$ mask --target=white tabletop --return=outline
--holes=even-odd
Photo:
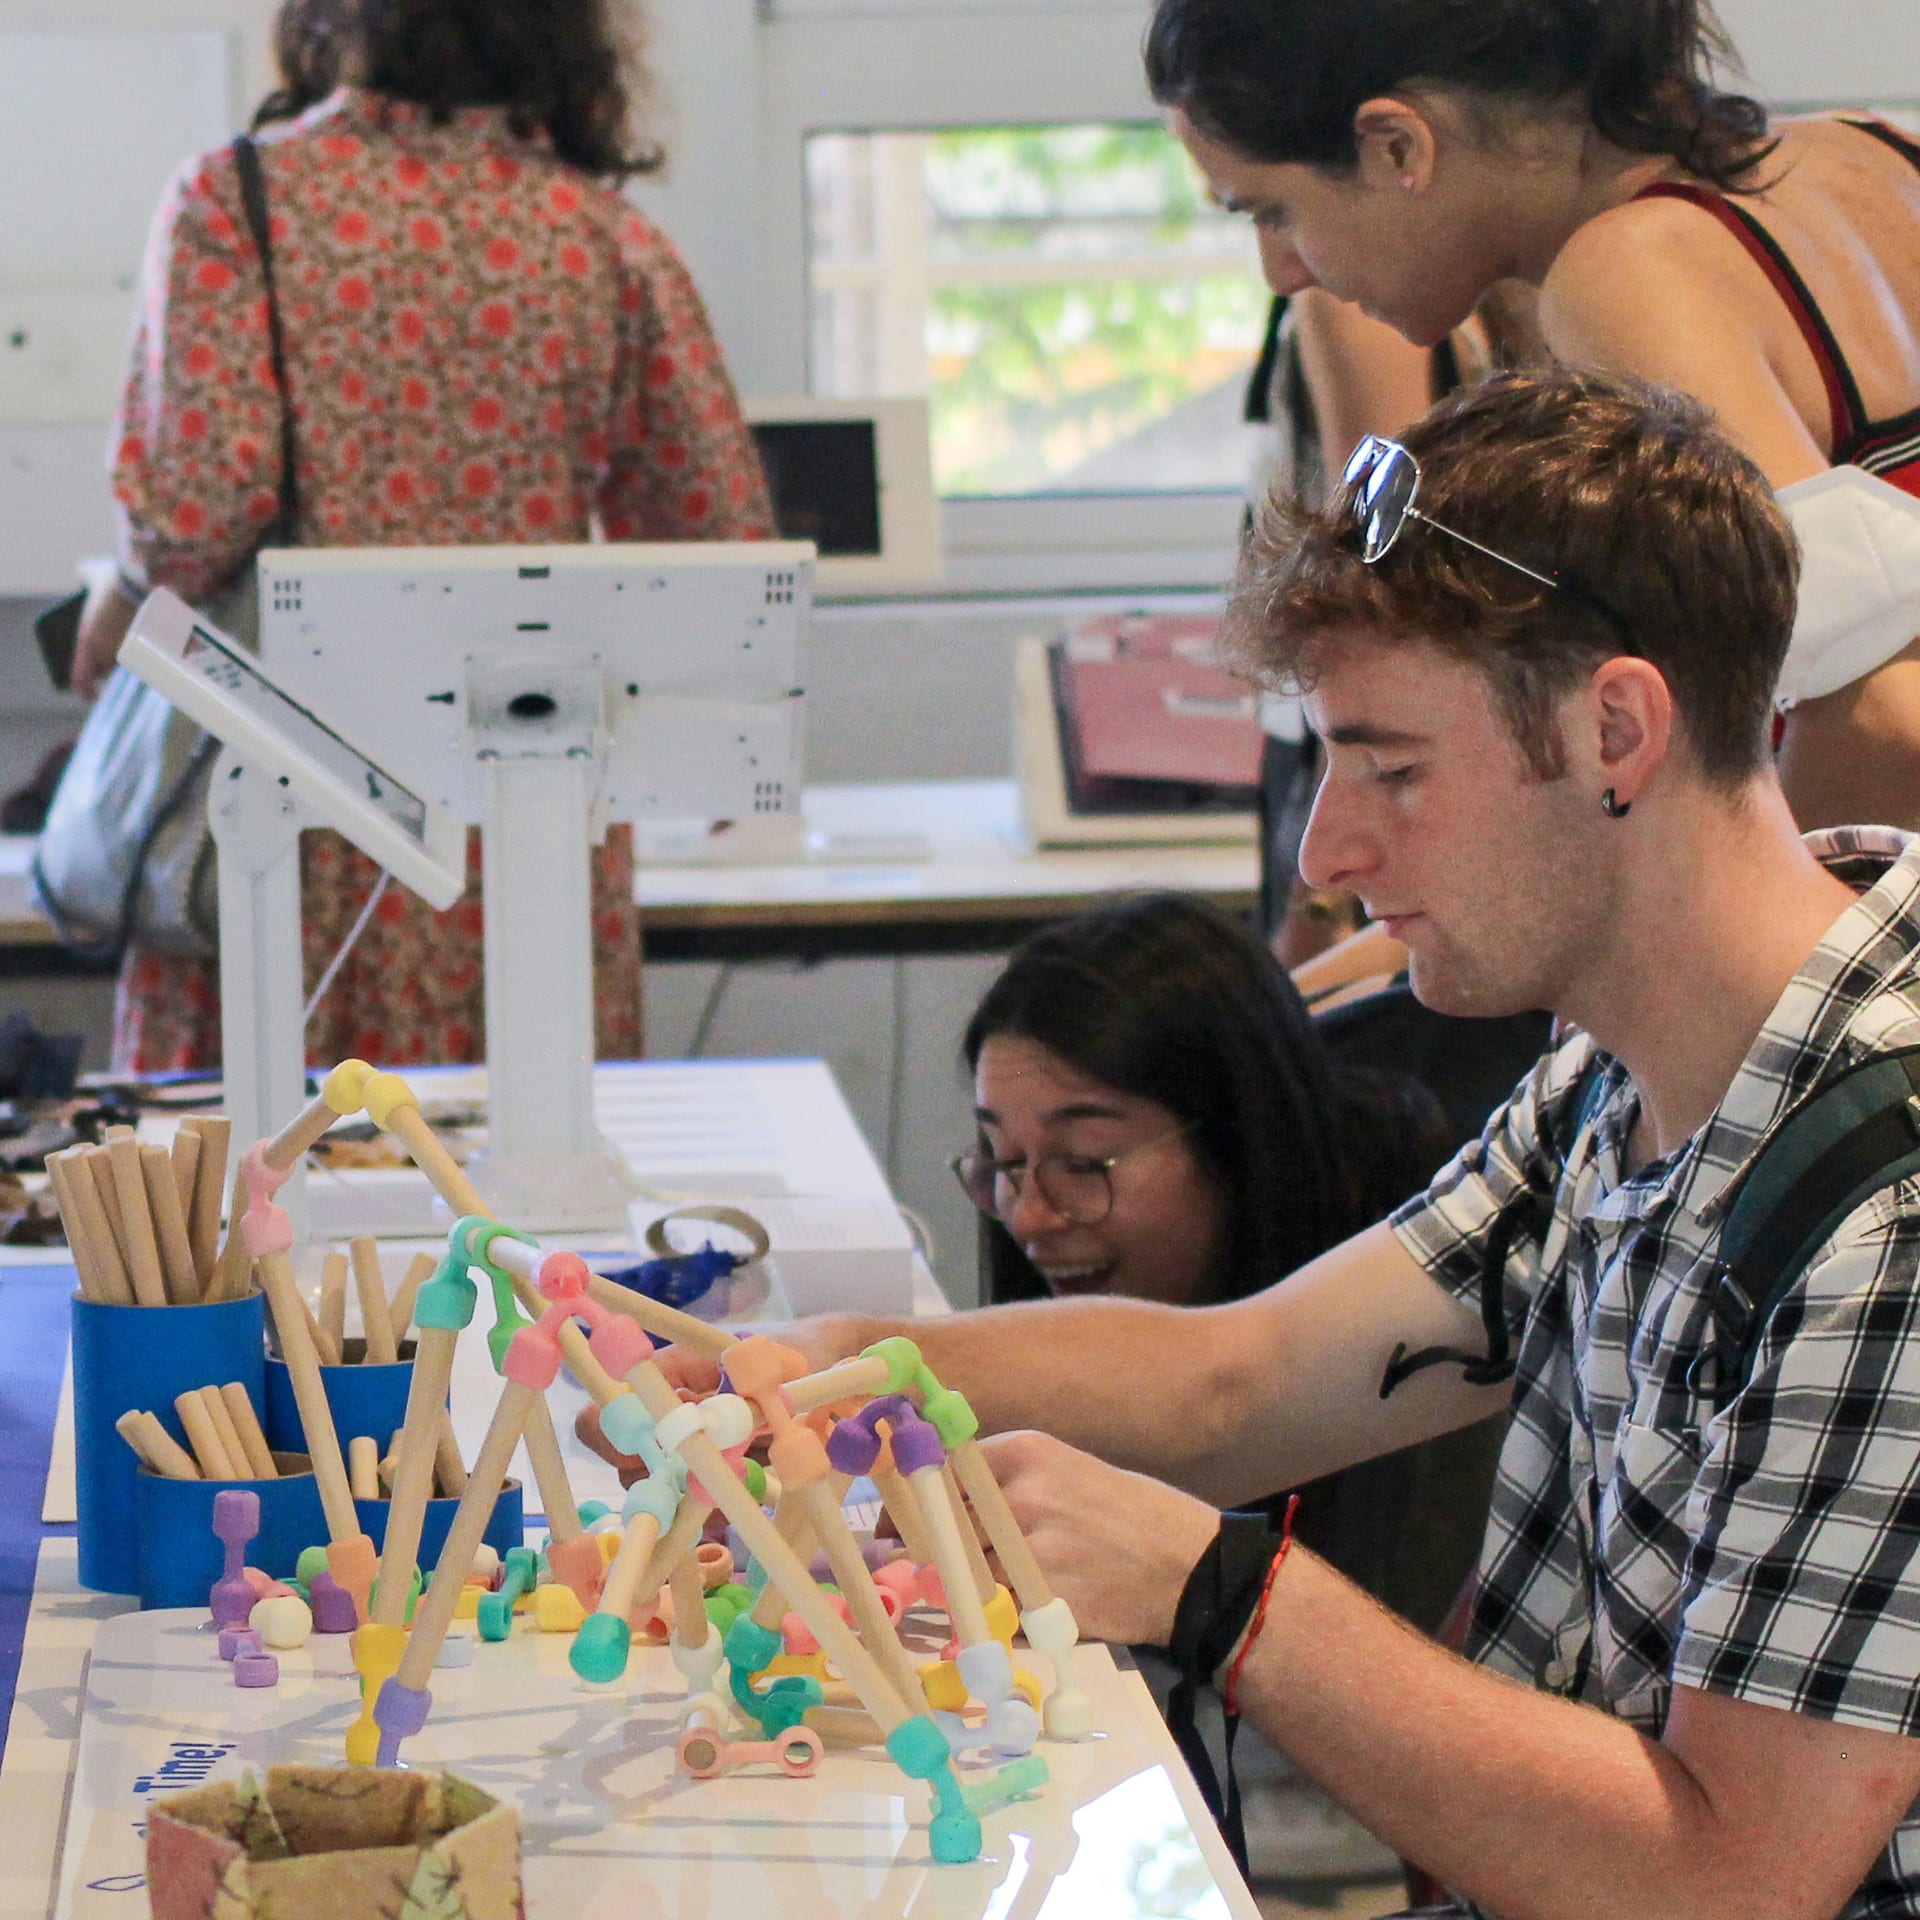
[[[1003,917],[1068,912],[1114,890],[1169,888],[1204,892],[1230,905],[1250,905],[1257,887],[1257,853],[1246,845],[1152,846],[1035,850],[1022,830],[1016,782],[999,780],[808,786],[801,805],[813,854],[768,862],[641,863],[635,888],[645,924],[657,929]],[[52,930],[28,900],[27,877],[33,838],[0,835],[0,945],[50,942]]]

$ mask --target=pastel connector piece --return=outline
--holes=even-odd
[[[818,1768],[824,1749],[820,1736],[805,1725],[790,1728],[771,1739],[754,1742],[731,1741],[706,1726],[692,1726],[682,1733],[675,1752],[680,1769],[696,1779],[712,1778],[749,1764],[774,1764],[789,1778],[809,1778]]]
[[[652,1356],[654,1342],[637,1323],[623,1314],[609,1313],[590,1334],[588,1344],[593,1357],[606,1372],[617,1380],[622,1380],[635,1368]]]
[[[1017,1800],[1030,1797],[1047,1784],[1050,1777],[1046,1761],[1038,1755],[1029,1754],[1008,1762],[985,1779],[963,1783],[960,1788],[960,1796],[968,1811],[977,1817]]]
[[[371,1590],[378,1573],[378,1555],[369,1536],[363,1533],[329,1543],[326,1549],[327,1570],[338,1587],[350,1596],[355,1609],[356,1624],[366,1621]]]
[[[550,1302],[572,1302],[585,1300],[592,1274],[578,1253],[562,1250],[546,1252],[535,1266],[534,1284],[539,1294]]]
[[[513,1614],[522,1595],[533,1592],[537,1579],[538,1557],[532,1548],[518,1547],[507,1551],[498,1589],[481,1595],[476,1610],[476,1626],[481,1639],[490,1642],[504,1641],[510,1635]]]
[[[670,1642],[670,1651],[675,1667],[694,1692],[703,1692],[711,1687],[725,1658],[722,1637],[709,1621],[707,1637],[697,1646],[688,1646],[676,1636]]]
[[[386,1131],[393,1113],[403,1108],[419,1109],[417,1094],[403,1078],[391,1072],[374,1072],[367,1076],[361,1086],[361,1104],[375,1125]]]
[[[929,1467],[940,1467],[945,1463],[946,1449],[940,1434],[931,1423],[923,1419],[908,1405],[903,1413],[891,1419],[889,1437],[896,1467],[902,1475],[909,1477]]]
[[[795,1425],[775,1437],[768,1447],[769,1462],[787,1488],[798,1490],[825,1478],[832,1471],[827,1448],[811,1429]]]
[[[979,1432],[979,1421],[966,1398],[959,1391],[939,1385],[929,1373],[922,1396],[921,1413],[938,1433],[944,1446],[950,1449],[975,1439]]]
[[[650,1448],[658,1449],[655,1421],[637,1394],[628,1392],[617,1396],[600,1408],[600,1423],[602,1434],[611,1446],[623,1453],[646,1457]]]
[[[518,1386],[544,1392],[550,1386],[560,1371],[561,1354],[557,1338],[538,1326],[525,1326],[513,1335],[507,1346],[500,1370],[504,1378]]]
[[[431,1711],[432,1695],[430,1689],[405,1687],[395,1678],[386,1681],[380,1689],[374,1708],[374,1719],[381,1732],[375,1764],[384,1769],[400,1765],[400,1743],[424,1729]]]
[[[374,1716],[374,1706],[386,1682],[397,1672],[409,1640],[406,1628],[370,1621],[356,1631],[352,1646],[353,1664],[361,1686],[361,1713],[349,1728],[345,1740],[345,1758],[350,1766],[364,1767],[375,1765],[382,1737]]]
[[[268,1142],[258,1141],[247,1149],[241,1160],[241,1175],[249,1200],[241,1220],[242,1240],[250,1259],[288,1254],[293,1244],[292,1220],[272,1199],[289,1175],[268,1165],[265,1156]]]
[[[608,1684],[621,1678],[626,1669],[632,1634],[630,1623],[617,1613],[595,1613],[584,1621],[575,1636],[569,1652],[569,1665],[581,1679],[597,1684]]]
[[[924,1370],[923,1356],[916,1343],[904,1336],[895,1335],[874,1343],[863,1350],[861,1357],[882,1359],[888,1367],[887,1394],[892,1395],[902,1393],[917,1380]]]
[[[230,1662],[244,1653],[262,1651],[263,1643],[260,1633],[246,1624],[221,1627],[218,1636],[218,1650],[220,1659]]]
[[[963,1864],[978,1857],[983,1842],[979,1819],[965,1804],[952,1768],[951,1753],[945,1733],[929,1714],[915,1715],[896,1727],[884,1743],[889,1755],[908,1776],[931,1784],[937,1804],[929,1827],[929,1845],[935,1859],[943,1864]]]
[[[590,1608],[598,1597],[604,1571],[601,1542],[603,1536],[583,1532],[564,1542],[550,1542],[547,1551],[548,1568],[555,1583],[572,1593],[583,1608]]]
[[[336,1065],[328,1074],[319,1089],[319,1097],[335,1114],[344,1118],[363,1109],[365,1102],[364,1089],[368,1080],[374,1077],[375,1070],[365,1061],[350,1057]]]
[[[470,1262],[450,1243],[431,1276],[416,1294],[413,1318],[418,1328],[460,1332],[473,1321],[479,1290],[467,1271]]]
[[[321,1571],[309,1582],[309,1601],[313,1618],[313,1630],[320,1634],[349,1633],[355,1631],[360,1621],[353,1597],[328,1571]]]
[[[275,1686],[280,1675],[276,1655],[263,1651],[250,1651],[237,1655],[233,1663],[233,1676],[235,1685],[244,1688],[262,1688]]]

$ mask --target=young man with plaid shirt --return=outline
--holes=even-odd
[[[1550,1920],[1920,1915],[1920,1347],[1907,1339],[1920,1303],[1920,1187],[1880,1189],[1817,1250],[1768,1324],[1745,1381],[1716,1381],[1711,1303],[1719,1235],[1735,1185],[1765,1136],[1806,1093],[1866,1056],[1920,1042],[1920,842],[1874,826],[1799,836],[1771,767],[1771,693],[1793,622],[1794,544],[1764,480],[1688,400],[1559,371],[1505,378],[1445,402],[1396,444],[1370,443],[1324,514],[1281,513],[1255,536],[1234,604],[1245,653],[1263,675],[1301,687],[1330,760],[1301,859],[1314,885],[1349,887],[1406,947],[1421,1000],[1458,1015],[1552,1008],[1567,1035],[1423,1197],[1263,1294],[1199,1312],[1097,1298],[998,1309],[910,1329],[993,1429],[993,1456],[1041,1559],[1088,1634],[1196,1651],[1242,1713],[1385,1841],[1461,1894],[1462,1910]],[[1417,1635],[1302,1548],[1234,1547],[1218,1509],[1506,1409],[1511,1410],[1464,1660]],[[821,1360],[898,1329],[840,1318],[796,1331]]]

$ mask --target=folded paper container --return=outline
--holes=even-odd
[[[524,1920],[518,1811],[454,1775],[343,1767],[273,1766],[263,1781],[254,1773],[163,1798],[148,1809],[147,1875],[153,1920],[278,1920],[282,1916],[325,1916],[327,1920]]]

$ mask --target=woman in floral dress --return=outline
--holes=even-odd
[[[660,162],[630,131],[641,67],[615,0],[381,0],[286,0],[277,32],[285,83],[256,118],[288,370],[283,396],[268,351],[264,282],[230,149],[192,159],[166,189],[151,236],[111,468],[122,524],[122,585],[90,610],[75,679],[96,689],[141,596],[162,583],[192,602],[243,569],[279,505],[281,405],[291,407],[302,545],[413,545],[768,537],[774,529],[761,469],[697,292],[671,244],[622,200],[619,182]],[[444,914],[397,887],[387,891],[307,1027],[308,1059],[321,1064],[352,1054],[395,1065],[481,1058],[485,1045],[477,834],[470,837],[469,892]],[[116,1008],[115,1063],[123,1071],[215,1069],[220,1058],[217,967],[136,950],[125,958]],[[600,1058],[641,1052],[639,935],[629,830],[615,826],[594,856],[595,1015]],[[366,904],[378,868],[335,834],[302,837],[303,933],[309,992]]]

